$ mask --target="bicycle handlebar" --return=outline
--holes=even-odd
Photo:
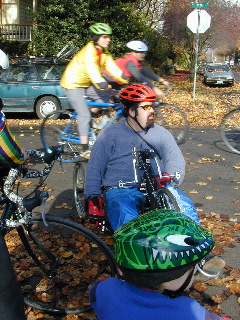
[[[57,147],[53,147],[52,152],[44,152],[37,150],[27,150],[26,152],[28,155],[40,158],[45,164],[45,168],[41,171],[37,171],[29,172],[25,173],[21,167],[15,168],[10,170],[8,175],[4,183],[4,187],[3,188],[5,196],[12,202],[16,204],[19,210],[20,215],[17,216],[17,220],[12,220],[6,219],[5,222],[6,226],[11,227],[17,227],[20,225],[28,223],[31,217],[31,211],[36,207],[41,205],[48,197],[48,192],[36,190],[34,197],[30,198],[24,198],[19,196],[12,191],[12,188],[20,172],[26,178],[35,178],[44,176],[48,174],[51,170],[53,166],[53,161],[60,158],[61,153],[63,153],[62,148]]]

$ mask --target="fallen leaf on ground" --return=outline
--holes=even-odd
[[[213,196],[205,196],[207,197],[203,197],[208,200],[212,200],[213,198]]]
[[[197,185],[204,186],[208,184],[205,182],[196,182]]]
[[[189,193],[193,194],[197,194],[199,192],[195,190],[191,190]]]

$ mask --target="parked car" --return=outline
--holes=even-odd
[[[61,76],[68,62],[68,60],[50,58],[46,59],[40,58],[33,58],[29,59],[23,58],[25,59],[12,60],[11,59],[9,69],[3,70],[0,76],[0,96],[3,100],[5,112],[19,112],[36,113],[39,118],[42,119],[49,113],[55,110],[64,109],[72,109],[59,84]]]
[[[209,63],[208,65],[207,63],[203,76],[204,74],[204,83],[208,85],[229,85],[233,86],[234,84],[234,76],[228,64],[214,63]]]

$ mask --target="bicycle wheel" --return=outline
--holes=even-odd
[[[77,119],[71,120],[72,113],[68,111],[64,110],[59,111],[55,111],[46,116],[41,127],[41,136],[42,142],[46,150],[49,151],[51,147],[57,145],[63,148],[64,152],[62,155],[62,160],[65,162],[74,162],[79,160],[82,158],[80,154],[81,150],[81,147],[78,132],[77,123]],[[59,119],[55,120],[53,118],[57,113]]]
[[[231,111],[227,114],[224,117],[221,124],[221,132],[222,138],[225,144],[229,149],[230,150],[235,153],[240,154],[240,109],[236,109]]]
[[[9,250],[12,256],[12,260],[15,271],[27,304],[31,307],[50,313],[63,314],[77,314],[88,311],[90,308],[88,301],[88,291],[90,286],[100,279],[115,275],[115,266],[111,250],[100,238],[93,233],[82,226],[70,221],[56,217],[46,216],[47,228],[41,218],[33,218],[30,225],[13,230],[6,235]],[[37,259],[38,264],[31,258]],[[17,237],[18,233],[21,238]]]
[[[171,191],[166,188],[162,187],[163,188],[159,188],[159,189],[156,196],[157,208],[162,209],[166,209],[173,210],[181,212],[181,210],[174,196],[171,192]]]
[[[76,208],[78,214],[81,220],[84,220],[86,216],[86,204],[84,196],[85,173],[86,169],[87,161],[83,161],[75,164],[74,168],[73,177],[73,182],[74,196]]]
[[[184,142],[187,136],[188,130],[188,124],[186,116],[183,111],[179,108],[175,106],[170,104],[161,103],[155,108],[157,117],[157,123],[164,127],[173,134],[174,137],[178,145]]]

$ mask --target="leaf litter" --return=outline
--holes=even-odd
[[[174,83],[173,90],[165,97],[165,101],[173,104],[181,108],[186,114],[190,126],[213,127],[219,127],[222,119],[225,114],[239,105],[239,95],[240,83],[236,83],[234,87],[213,88],[202,85],[201,80],[197,80],[196,95],[195,101],[192,98],[192,84],[190,84],[188,78],[169,76],[165,76],[166,80]],[[233,295],[237,296],[237,300],[240,305],[240,271],[226,265],[223,275],[214,279],[209,280],[205,283],[195,283],[190,292],[190,296],[198,301],[204,306],[213,312],[221,314],[222,310],[221,305],[229,296]],[[240,242],[239,236],[237,234],[240,229],[240,224],[237,219],[231,219],[226,215],[220,215],[216,213],[202,213],[203,210],[197,207],[202,225],[210,230],[214,233],[216,244],[213,253],[217,255],[221,255],[225,253],[225,248],[234,248],[235,244]],[[82,319],[83,320],[96,320],[93,310],[82,315],[70,315],[59,317],[52,315],[46,314],[28,307],[26,307],[27,320],[43,319],[68,320]],[[33,130],[33,126],[42,124],[42,120],[35,119],[27,120],[8,119],[9,125],[13,125],[24,126],[29,125],[28,129]],[[204,294],[212,286],[216,287],[220,291],[207,298]],[[99,234],[108,245],[112,246],[113,242],[112,237]],[[214,160],[209,158],[202,158],[197,161],[198,164],[203,164]],[[95,271],[98,261],[87,261]],[[19,264],[19,268],[27,269],[27,262]],[[62,252],[63,256],[72,256],[72,252]],[[195,165],[186,171],[192,171],[200,167]],[[87,257],[87,248],[80,246],[81,252],[85,251]],[[235,171],[240,169],[239,162],[233,168]],[[207,184],[201,181],[196,183],[199,186]],[[60,207],[65,208],[69,208],[64,202]],[[32,134],[38,134],[40,130],[35,130]],[[240,212],[236,212],[235,217],[240,216]],[[189,193],[197,193],[197,190],[193,190]],[[215,153],[216,158],[221,156]],[[206,180],[211,180],[211,177],[207,177]],[[21,257],[20,252],[17,258]],[[235,203],[240,203],[237,199]],[[63,120],[54,120],[57,121],[65,121]],[[93,228],[90,224],[88,227]],[[24,132],[20,135],[24,136]],[[213,196],[205,196],[208,198]],[[72,220],[76,220],[75,216]],[[220,161],[217,159],[213,161]]]

